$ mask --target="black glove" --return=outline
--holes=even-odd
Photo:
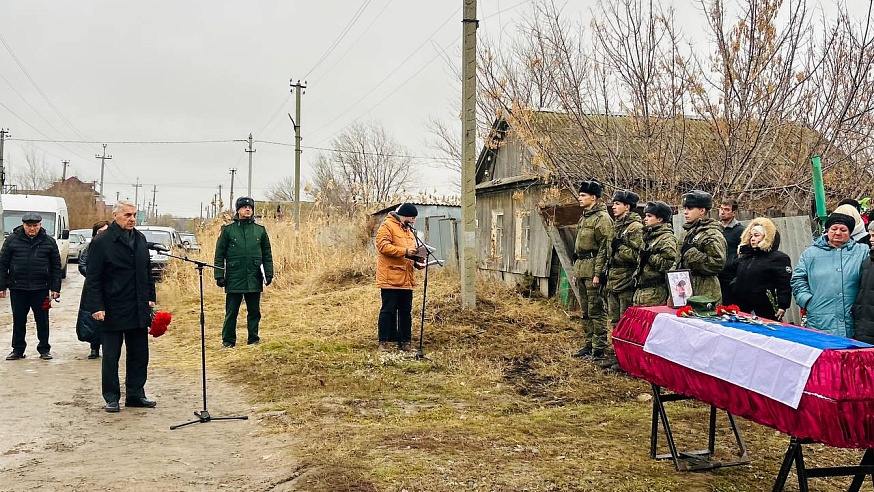
[[[687,251],[693,247],[693,243],[689,242],[684,242],[681,248],[681,252],[680,256],[682,257]]]
[[[273,279],[273,277],[271,276],[266,276],[265,280],[265,284],[268,286],[272,283]]]
[[[578,255],[575,250],[572,254],[572,261],[575,262],[580,259],[579,258]],[[874,249],[872,249],[872,261],[874,261]]]
[[[617,251],[620,246],[622,245],[622,241],[618,238],[614,238],[611,242],[611,247],[613,252]]]
[[[224,288],[226,285],[226,281],[224,277],[220,278],[217,278],[216,281],[216,285],[221,288]]]

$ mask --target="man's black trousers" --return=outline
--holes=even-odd
[[[49,294],[48,289],[34,290],[28,290],[10,289],[10,297],[13,319],[12,350],[18,354],[24,354],[26,346],[26,325],[29,312],[33,311],[37,332],[38,342],[37,349],[40,354],[49,353],[51,348],[49,342],[49,317],[48,310],[41,309]]]
[[[409,289],[381,289],[382,306],[379,313],[378,324],[378,336],[380,342],[392,342],[403,343],[411,341],[411,326],[412,322],[411,315],[413,291]]]
[[[126,388],[125,397],[127,401],[145,397],[144,386],[146,382],[149,358],[148,335],[148,328],[135,329],[113,331],[107,330],[102,333],[102,341],[104,353],[102,363],[102,391],[104,399],[107,403],[120,401],[121,394],[118,371],[122,345],[126,344],[126,373],[125,384]]]

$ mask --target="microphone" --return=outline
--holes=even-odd
[[[165,244],[155,242],[147,242],[147,248],[159,252],[168,252],[171,250],[164,245]]]
[[[389,214],[400,222],[404,228],[414,231],[416,231],[411,222],[403,220],[402,219],[400,215],[396,212],[392,211],[393,212],[389,212]]]
[[[416,232],[416,230],[414,227],[411,222],[407,221],[405,223],[404,221],[404,226],[410,230],[414,232]]]

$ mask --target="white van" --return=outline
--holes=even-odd
[[[36,212],[42,216],[42,226],[48,235],[54,238],[58,245],[62,268],[62,278],[66,278],[66,271],[69,243],[69,219],[67,206],[64,198],[56,196],[28,195],[19,194],[1,194],[0,199],[0,210],[2,210],[2,230],[5,237],[15,228],[22,224],[22,216],[28,212]]]

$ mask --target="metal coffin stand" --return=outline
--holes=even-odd
[[[785,484],[794,462],[798,479],[798,485],[799,492],[809,492],[807,478],[846,476],[854,476],[853,480],[847,492],[859,492],[866,476],[871,475],[874,484],[874,450],[870,449],[865,450],[860,464],[856,466],[822,467],[818,468],[807,468],[804,462],[802,445],[816,443],[811,440],[791,437],[787,451],[771,492],[780,492],[784,490]]]
[[[663,394],[660,386],[651,383],[653,394],[653,403],[650,456],[656,460],[672,459],[675,467],[679,471],[697,471],[749,464],[750,462],[745,444],[732,414],[726,411],[730,427],[738,446],[738,460],[725,462],[712,460],[714,454],[716,423],[716,407],[710,404],[708,440],[708,446],[707,450],[683,451],[678,451],[674,441],[669,421],[665,409],[665,402],[689,400],[694,398],[684,395],[671,393]],[[670,452],[669,454],[657,454],[659,419],[662,425]]]

